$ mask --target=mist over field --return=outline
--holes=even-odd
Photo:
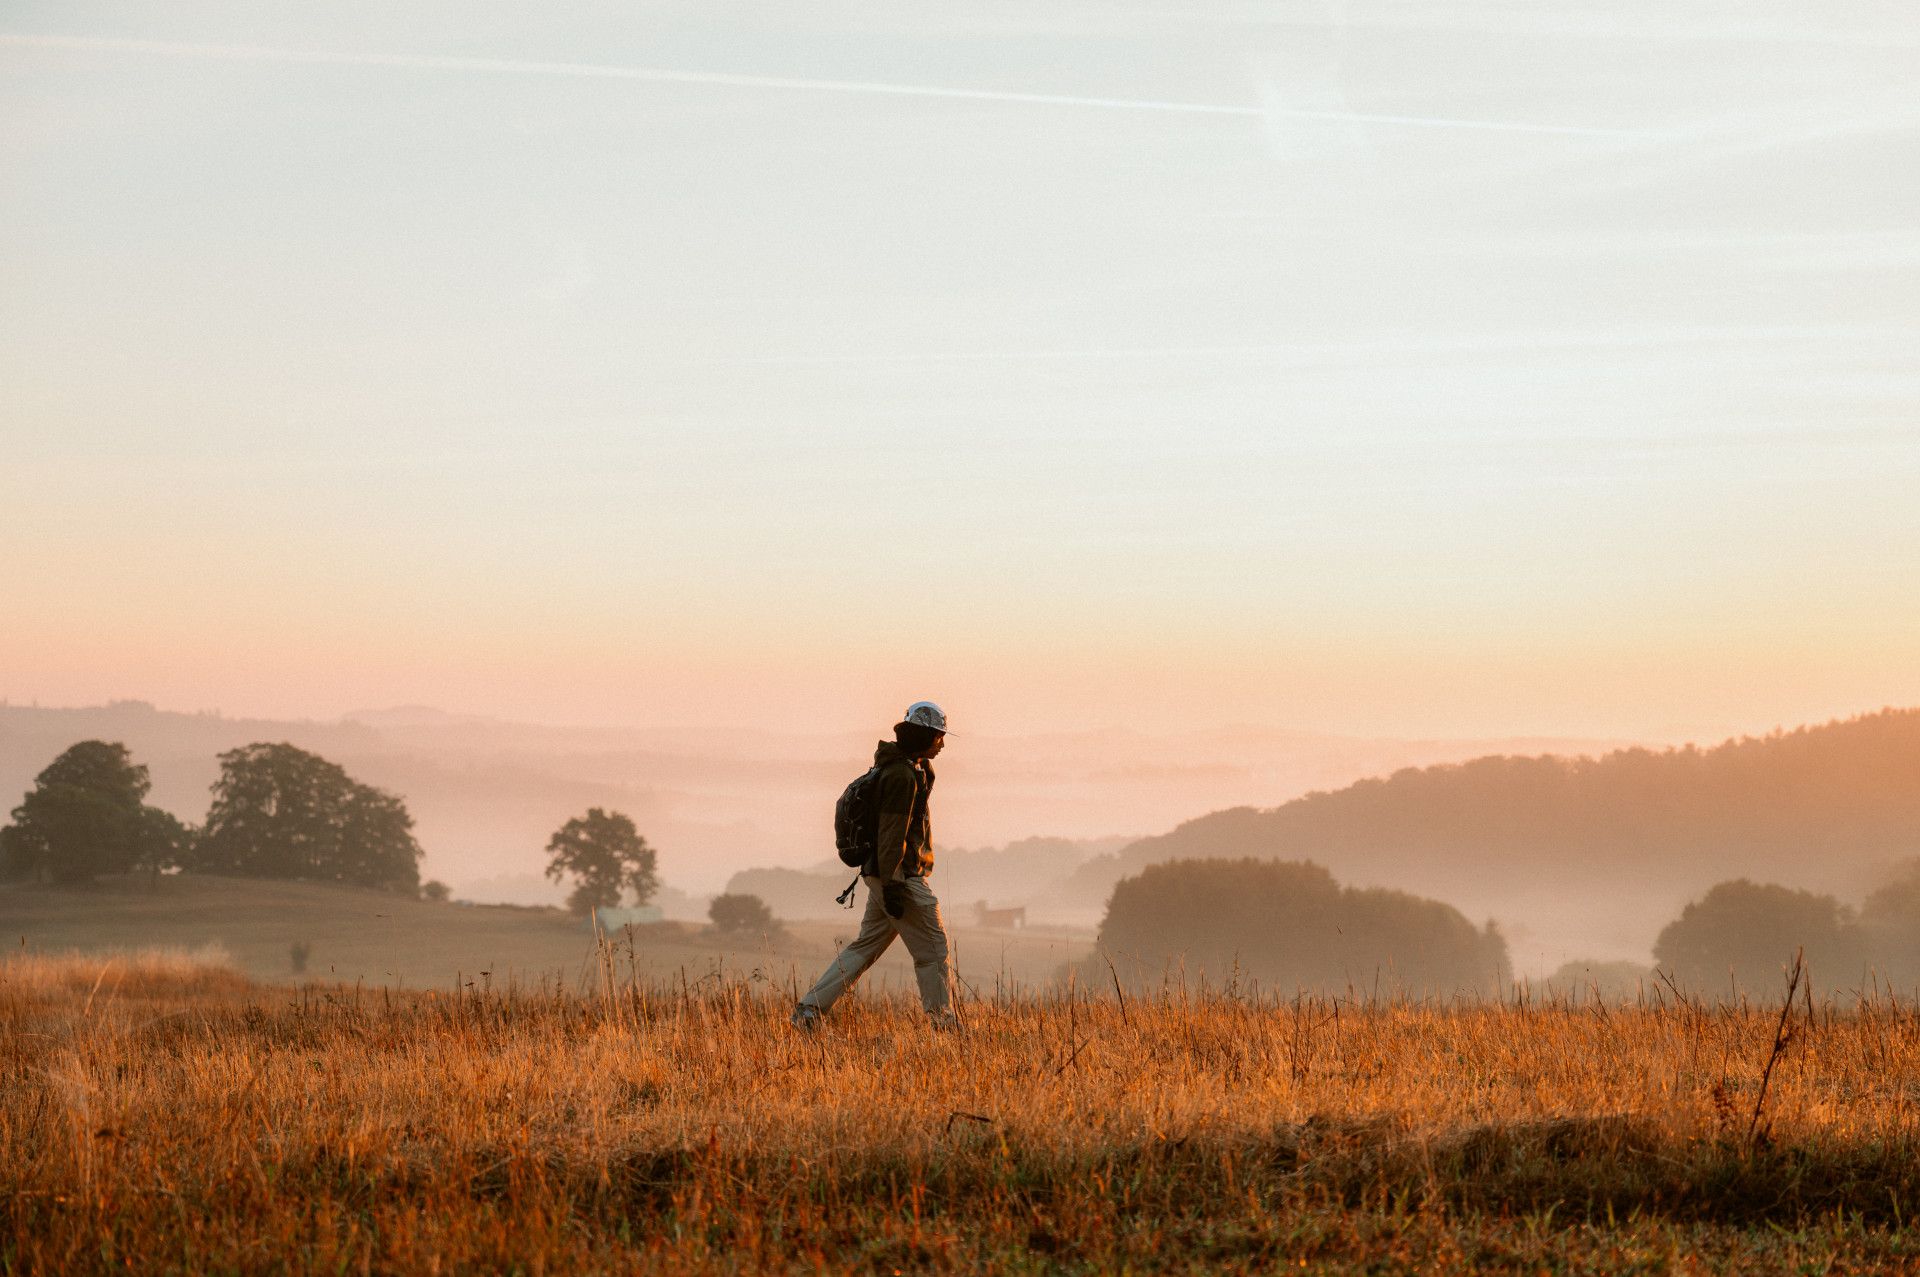
[[[1905,979],[1907,954],[1870,933],[1907,926],[1906,881],[1920,882],[1920,710],[1891,712],[1708,746],[1569,749],[1586,743],[1366,741],[1243,729],[1176,737],[965,738],[944,771],[937,849],[936,883],[956,928],[987,926],[985,909],[1019,910],[1021,924],[1061,930],[1060,964],[1090,940],[1147,972],[1190,961],[1196,969],[1266,970],[1271,981],[1324,985],[1336,969],[1355,979],[1409,962],[1388,938],[1416,924],[1333,922],[1344,908],[1373,909],[1398,892],[1481,930],[1440,986],[1496,994],[1516,978],[1648,980],[1658,961],[1710,982],[1732,964],[1761,981],[1795,948],[1814,945],[1824,980]],[[192,826],[205,821],[219,753],[256,740],[286,740],[328,756],[406,803],[423,853],[419,869],[464,902],[559,906],[567,888],[544,871],[548,836],[583,809],[605,807],[632,818],[657,852],[661,887],[651,900],[671,919],[700,923],[716,892],[756,898],[780,919],[844,937],[850,918],[835,900],[850,876],[832,855],[831,798],[866,762],[862,740],[757,734],[746,751],[737,735],[540,727],[412,709],[359,713],[331,723],[231,720],[124,703],[87,710],[0,706],[0,787],[28,791],[37,772],[75,736],[125,741],[153,776],[152,800]],[[1709,924],[1719,937],[1690,959],[1675,920],[1724,884],[1749,881],[1806,898],[1799,912],[1751,902]],[[1199,893],[1187,924],[1156,920],[1171,888]],[[0,898],[0,915],[30,931],[47,923],[18,897]],[[1220,911],[1229,899],[1254,911],[1236,940]],[[1228,865],[1244,859],[1293,865],[1269,880]],[[1136,880],[1155,865],[1176,871],[1139,890]],[[1019,832],[1022,816],[1063,832]],[[1262,953],[1300,948],[1269,970]],[[1131,820],[1149,832],[1101,834]],[[1044,982],[1067,969],[1030,968]]]
[[[420,709],[356,713],[332,722],[236,720],[125,705],[69,710],[0,705],[0,796],[24,791],[45,762],[77,739],[121,740],[153,770],[154,801],[190,822],[204,817],[219,752],[255,740],[287,740],[341,761],[359,776],[407,796],[427,852],[426,873],[459,885],[494,883],[473,898],[529,901],[553,898],[552,886],[538,881],[537,852],[556,825],[588,804],[612,805],[631,814],[659,847],[668,881],[689,891],[715,892],[739,869],[760,866],[810,867],[832,854],[832,804],[841,787],[868,765],[875,740],[888,734],[889,721],[858,734],[810,735],[800,730],[667,730],[543,727]],[[945,760],[937,833],[948,847],[989,847],[1033,836],[1130,840],[1217,808],[1255,802],[1264,805],[1404,767],[1500,752],[1588,752],[1609,742],[1575,740],[1433,741],[1352,738],[1241,727],[1161,736],[1140,732],[1068,732],[1022,737],[973,736]]]

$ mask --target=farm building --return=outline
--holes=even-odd
[[[1025,906],[991,909],[984,900],[976,902],[974,911],[977,925],[987,929],[1020,929],[1024,927],[1026,919]]]

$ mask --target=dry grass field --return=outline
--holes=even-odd
[[[1444,1006],[1250,1002],[1217,995],[1114,999],[1111,990],[963,999],[964,1033],[931,1034],[917,1012],[886,998],[851,998],[816,1038],[788,1030],[788,993],[746,976],[671,988],[635,979],[608,953],[595,991],[518,986],[415,992],[261,985],[190,957],[15,957],[0,964],[0,1269],[9,1272],[1156,1272],[1160,1271],[1889,1272],[1920,1269],[1920,1240],[1906,1226],[1920,1192],[1920,1021],[1908,1005],[1795,1006],[1778,1052],[1779,1009],[1711,1010],[1670,1002],[1626,1009],[1566,1004]]]

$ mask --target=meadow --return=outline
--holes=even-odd
[[[1663,991],[1626,1008],[1568,999],[1455,1004],[1271,997],[1169,984],[1150,997],[1076,986],[1041,993],[968,992],[962,1033],[936,1034],[903,1002],[856,995],[813,1037],[788,1029],[790,990],[749,974],[667,984],[630,969],[608,948],[589,987],[489,983],[435,990],[257,984],[206,955],[35,956],[0,961],[0,1269],[9,1272],[1231,1272],[1899,1272],[1920,1268],[1920,1241],[1906,1225],[1920,1185],[1920,1018],[1909,1003],[1713,1007]]]
[[[592,981],[596,938],[587,924],[559,909],[425,901],[398,893],[327,883],[180,874],[150,880],[144,875],[107,876],[81,885],[0,884],[0,944],[46,953],[139,949],[194,949],[215,942],[239,971],[263,983],[328,983],[449,989],[470,979],[529,984]],[[724,971],[746,979],[754,972],[807,982],[859,928],[859,910],[845,910],[834,920],[787,921],[776,936],[721,936],[696,923],[672,922],[639,927],[617,936],[623,966],[662,984],[689,982]],[[1093,931],[1037,927],[1016,931],[977,929],[962,907],[947,920],[958,973],[975,987],[1043,983],[1092,952]],[[868,976],[873,988],[912,991],[911,963],[898,945]],[[295,945],[305,951],[304,971],[289,961]]]

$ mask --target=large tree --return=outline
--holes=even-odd
[[[618,906],[625,892],[631,891],[635,904],[645,905],[659,887],[655,852],[625,814],[591,807],[584,817],[571,818],[548,840],[546,876],[557,882],[570,875],[576,884],[568,899],[569,910],[584,916],[597,908]]]
[[[1920,858],[1911,858],[1898,865],[1888,881],[1868,896],[1860,911],[1859,923],[1878,978],[1911,997],[1920,985]]]
[[[185,867],[191,861],[197,830],[163,809],[148,806],[143,809],[132,867],[147,873],[156,880],[163,871]]]
[[[399,797],[354,781],[338,764],[285,743],[254,743],[218,756],[223,771],[213,787],[213,804],[195,850],[194,869],[247,876],[335,881],[412,892],[418,890],[421,850],[412,833],[413,820]]]
[[[1491,922],[1479,929],[1450,905],[1392,890],[1342,887],[1326,869],[1314,863],[1245,859],[1184,861],[1152,866],[1116,885],[1099,934],[1098,947],[1120,963],[1123,977],[1151,984],[1178,970],[1219,983],[1245,978],[1285,997],[1302,990],[1337,994],[1352,989],[1424,994],[1499,994],[1512,974],[1505,942]]]
[[[125,745],[89,739],[69,747],[36,777],[35,785],[11,813],[13,824],[0,833],[0,862],[9,878],[36,876],[63,882],[86,881],[98,874],[122,873],[141,864],[162,867],[185,838],[185,829],[168,814],[143,803],[151,785],[147,767],[133,763]]]
[[[1711,998],[1743,991],[1754,996],[1778,995],[1797,950],[1803,950],[1813,988],[1834,991],[1860,987],[1867,956],[1865,939],[1850,909],[1831,896],[1741,879],[1718,883],[1699,900],[1686,905],[1678,918],[1662,929],[1653,950],[1656,963],[1684,987]]]

